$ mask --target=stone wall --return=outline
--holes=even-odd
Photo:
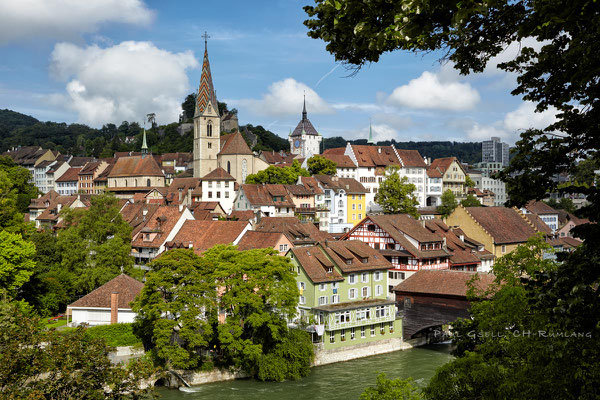
[[[382,340],[375,343],[371,342],[352,346],[348,346],[330,350],[326,350],[316,347],[315,350],[315,359],[313,365],[316,366],[339,362],[386,353],[401,350],[411,349],[413,345],[405,342],[400,338],[392,338],[390,339]]]
[[[220,370],[216,369],[211,371],[187,371],[181,370],[171,371],[167,375],[167,386],[172,387],[176,387],[187,386],[181,381],[183,380],[187,385],[194,386],[204,384],[238,379],[247,378],[251,376],[241,371]]]

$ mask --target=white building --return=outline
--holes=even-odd
[[[117,323],[133,323],[136,315],[132,310],[130,304],[141,291],[144,285],[140,282],[124,274],[121,274],[73,303],[67,306],[67,317],[69,326],[76,326],[84,323],[91,326],[98,325],[105,325]]]
[[[71,167],[64,172],[59,178],[55,179],[54,184],[54,190],[60,195],[71,195],[77,193],[78,189],[78,175],[82,167]]]
[[[427,177],[426,192],[426,206],[431,206],[436,207],[441,204],[441,197],[443,193],[443,175],[438,169],[434,168],[428,168],[426,173]]]
[[[246,210],[261,211],[266,217],[293,217],[296,206],[283,184],[242,184],[234,200],[233,210]]]
[[[235,178],[222,168],[218,167],[203,177],[201,178],[202,196],[202,202],[210,202],[215,201],[219,202],[226,214],[230,214],[232,210],[236,194],[236,185]]]

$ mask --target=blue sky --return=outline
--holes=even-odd
[[[175,122],[184,96],[194,91],[199,82],[204,43],[201,36],[206,30],[211,37],[208,46],[214,85],[219,99],[238,109],[240,123],[260,124],[285,137],[300,119],[302,96],[306,92],[309,117],[322,135],[350,138],[366,137],[371,118],[375,139],[480,141],[494,135],[513,143],[521,129],[545,126],[554,120],[553,110],[540,114],[533,113],[533,105],[509,95],[516,82],[513,75],[497,70],[495,63],[517,55],[518,43],[507,44],[507,49],[481,74],[462,78],[448,65],[439,65],[438,54],[418,55],[396,52],[384,55],[378,63],[368,65],[352,78],[325,48],[325,43],[307,37],[303,22],[306,16],[301,7],[309,1],[234,1],[50,0],[10,0],[0,3],[0,108],[9,108],[45,120],[85,123],[97,127],[107,122],[142,121],[146,113],[155,112],[160,123]]]

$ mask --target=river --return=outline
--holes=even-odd
[[[281,383],[266,383],[251,379],[238,380],[201,385],[185,390],[192,390],[186,392],[173,389],[159,388],[161,399],[172,400],[192,400],[201,399],[222,400],[226,399],[287,400],[295,400],[306,399],[314,400],[325,399],[357,399],[366,386],[374,386],[378,372],[385,372],[389,378],[405,378],[412,377],[419,386],[424,386],[433,375],[437,368],[452,359],[450,344],[436,344],[344,362],[327,365],[313,368],[309,376],[297,381],[288,381]]]

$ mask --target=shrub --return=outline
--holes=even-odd
[[[265,381],[282,381],[286,379],[296,380],[308,375],[310,371],[310,367],[314,358],[314,352],[310,334],[305,331],[293,329],[288,331],[283,340],[274,347],[272,351],[262,356],[259,361],[258,370],[258,379]]]
[[[132,325],[131,323],[118,323],[120,324],[103,325],[91,327],[86,330],[87,335],[93,338],[103,338],[109,346],[117,347],[122,346],[132,346],[141,344],[140,339],[133,334]]]

